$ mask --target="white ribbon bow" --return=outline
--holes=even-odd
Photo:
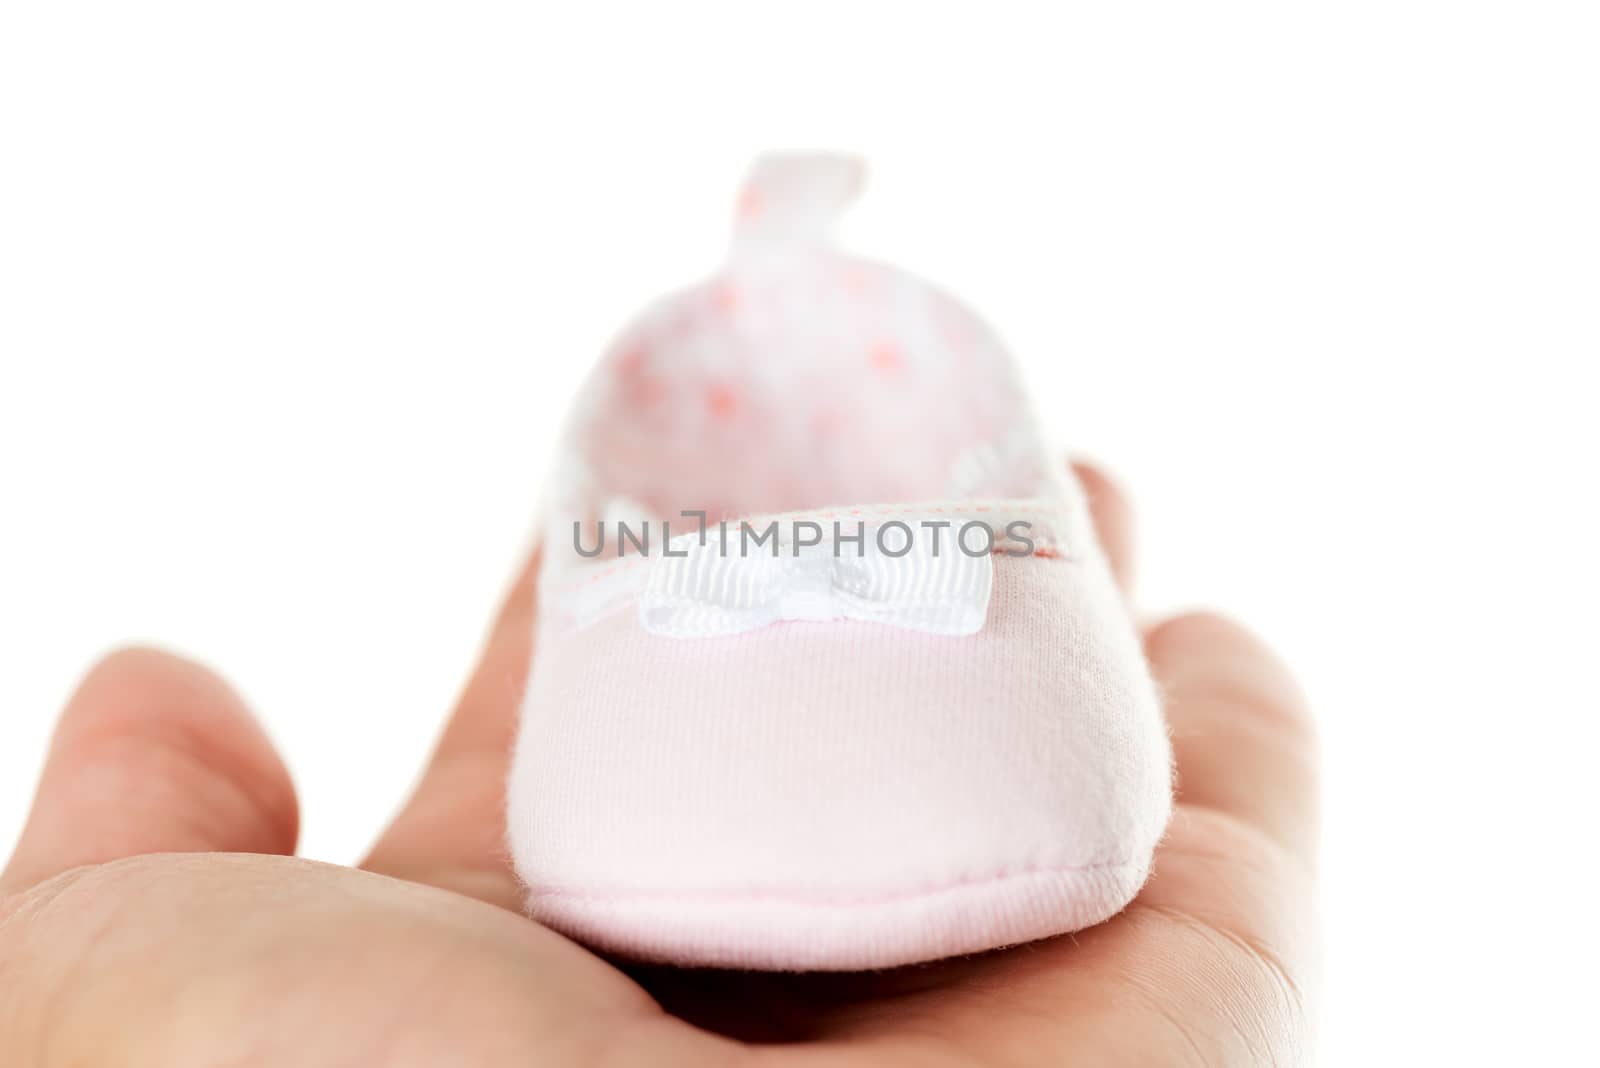
[[[778,542],[776,557],[769,546],[752,547],[749,555],[740,556],[740,545],[730,540],[725,553],[714,537],[701,546],[696,535],[673,540],[673,551],[688,550],[684,556],[662,556],[652,561],[640,598],[639,615],[643,628],[653,634],[681,639],[734,635],[780,622],[854,620],[885,624],[932,634],[954,636],[971,635],[983,627],[991,592],[993,565],[990,553],[969,556],[949,535],[936,540],[919,531],[900,556],[885,552],[870,529],[859,547],[851,540],[837,546],[828,539],[817,545]],[[892,540],[889,549],[897,549],[901,540]]]

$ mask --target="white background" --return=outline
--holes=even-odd
[[[643,300],[715,266],[741,167],[761,147],[839,147],[869,156],[874,180],[845,230],[853,246],[931,275],[965,296],[1009,338],[1053,430],[1114,466],[1135,493],[1143,520],[1144,594],[1151,609],[1219,604],[1267,633],[1304,674],[1326,735],[1326,1064],[1565,1063],[1592,1054],[1596,583],[1594,367],[1600,348],[1600,35],[1583,3],[1101,4],[1096,12],[974,4],[960,17],[921,5],[573,6],[50,2],[0,6],[0,841],[20,826],[54,711],[95,655],[134,638],[206,658],[237,683],[285,750],[303,796],[307,855],[353,860],[410,783],[520,555],[563,405],[596,352]]]

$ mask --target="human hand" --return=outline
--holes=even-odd
[[[293,859],[298,809],[285,769],[238,699],[207,670],[161,653],[129,650],[93,670],[63,713],[27,827],[0,881],[0,1063],[45,1067],[60,1064],[496,1065],[533,1063],[882,1065],[887,1064],[1240,1064],[1293,1062],[1306,1057],[1316,950],[1313,912],[1317,790],[1314,742],[1301,696],[1285,669],[1249,634],[1213,616],[1188,615],[1151,628],[1145,646],[1163,690],[1178,763],[1178,807],[1149,884],[1123,914],[1079,934],[963,959],[878,973],[795,975],[683,970],[609,962],[518,914],[518,886],[504,859],[502,789],[533,633],[533,567],[520,577],[417,789],[359,869]],[[1081,468],[1106,550],[1125,586],[1131,560],[1126,505],[1101,475]]]

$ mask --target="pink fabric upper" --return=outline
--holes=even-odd
[[[658,304],[625,332],[579,401],[550,508],[536,652],[509,788],[509,842],[535,918],[603,949],[674,963],[789,969],[873,968],[975,951],[1078,929],[1119,911],[1141,886],[1170,809],[1169,752],[1158,702],[1132,625],[1095,540],[1080,488],[1047,459],[1007,359],[991,332],[951,299],[900,272],[833,253],[820,229],[857,184],[850,166],[827,158],[775,159],[759,164],[744,199],[735,250],[723,275]],[[981,499],[1051,515],[1057,530],[1029,556],[995,554],[986,620],[976,633],[951,637],[862,621],[780,622],[737,636],[673,640],[646,631],[626,591],[599,611],[582,611],[581,592],[607,569],[659,567],[656,560],[578,557],[570,529],[616,515],[675,518],[681,508],[722,516],[939,499]]]

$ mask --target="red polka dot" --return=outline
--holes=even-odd
[[[868,361],[871,367],[881,373],[894,375],[905,367],[905,356],[900,347],[892,342],[881,342],[873,347],[869,354]]]
[[[718,314],[725,317],[733,314],[738,308],[741,298],[739,288],[731,283],[722,283],[715,287],[712,293],[712,300],[713,306]]]
[[[649,347],[641,342],[626,348],[617,360],[616,369],[624,394],[632,405],[642,407],[654,405],[662,399],[666,391],[662,379],[650,373],[649,365],[651,353]]]
[[[716,383],[707,387],[705,394],[707,407],[712,416],[720,420],[729,420],[736,414],[739,407],[739,396],[736,390],[726,384]]]
[[[632,346],[625,350],[619,359],[617,365],[618,373],[625,378],[633,378],[638,376],[643,370],[648,360],[649,354],[648,348],[641,343]]]
[[[866,295],[871,287],[871,278],[867,269],[861,264],[846,261],[837,269],[836,277],[839,285],[844,292],[852,297],[860,298]]]

